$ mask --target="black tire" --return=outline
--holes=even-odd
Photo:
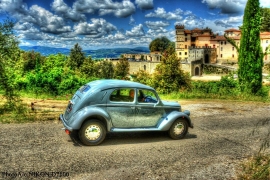
[[[102,143],[106,136],[106,130],[104,125],[101,121],[97,120],[89,120],[84,123],[79,131],[79,138],[84,145],[90,146],[97,145],[101,143]]]
[[[177,119],[177,121],[176,119],[170,128],[169,131],[169,136],[173,139],[178,140],[176,139],[181,139],[185,137],[188,131],[188,124],[186,120],[184,119]]]

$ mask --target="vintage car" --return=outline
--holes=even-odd
[[[74,95],[70,101],[64,113],[59,116],[64,126],[65,132],[70,135],[73,132],[77,132],[81,141],[85,145],[98,145],[104,140],[107,132],[129,132],[152,131],[167,131],[172,139],[179,139],[184,138],[188,131],[188,127],[193,128],[190,118],[190,112],[187,110],[181,112],[181,107],[179,103],[175,102],[162,101],[154,89],[146,85],[136,82],[121,80],[96,80],[82,86]]]

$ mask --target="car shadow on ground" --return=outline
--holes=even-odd
[[[109,133],[107,134],[105,139],[99,146],[115,145],[124,144],[131,144],[148,143],[159,142],[170,141],[174,141],[169,137],[168,132],[123,132],[121,133]],[[71,134],[70,135],[70,140],[67,141],[74,143],[72,144],[75,146],[84,146],[80,141],[77,133],[75,132]],[[197,135],[188,133],[185,137],[184,139],[192,139],[197,138]]]

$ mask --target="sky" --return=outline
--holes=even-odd
[[[242,24],[244,10],[247,0],[38,0],[0,0],[0,21],[1,23],[8,18],[15,21],[14,31],[20,42],[19,46],[44,46],[71,49],[77,43],[85,50],[91,49],[129,47],[129,48],[140,47],[148,47],[151,41],[159,37],[165,36],[172,41],[175,41],[175,25],[180,24],[185,26],[185,29],[202,28],[210,28],[216,33],[223,34],[226,29],[237,28]],[[260,6],[270,8],[270,0],[260,0]]]

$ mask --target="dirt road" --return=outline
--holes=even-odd
[[[235,179],[235,173],[240,161],[258,151],[261,143],[261,140],[270,128],[269,124],[262,126],[259,122],[269,120],[270,104],[264,103],[221,101],[181,101],[182,107],[191,111],[191,117],[195,126],[195,129],[189,129],[189,133],[185,139],[181,140],[171,140],[165,132],[157,133],[128,133],[108,134],[104,143],[99,146],[92,147],[82,146],[77,139],[71,138],[62,131],[62,124],[56,120],[39,123],[15,124],[1,124],[0,131],[0,178],[9,179],[13,178],[18,179],[109,179],[201,179]],[[257,124],[258,133],[251,135]]]

